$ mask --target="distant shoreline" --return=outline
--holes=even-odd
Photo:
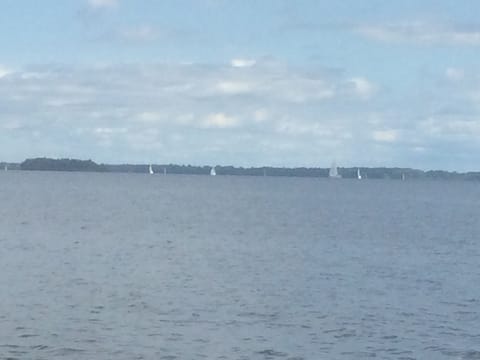
[[[148,173],[150,164],[98,164],[91,160],[43,158],[27,159],[21,163],[12,163],[0,162],[1,169],[12,170],[47,171],[69,171],[123,173]],[[480,180],[480,172],[467,172],[463,173],[438,170],[432,170],[426,171],[409,168],[369,167],[339,167],[338,171],[343,179],[355,179],[357,175],[357,168],[361,171],[363,179],[390,179],[394,180],[425,179],[460,180]],[[328,178],[329,168],[297,167],[240,167],[215,165],[217,175],[269,176],[313,177],[322,178]],[[170,174],[210,175],[211,166],[201,166],[170,164],[151,164],[153,170],[157,175]]]

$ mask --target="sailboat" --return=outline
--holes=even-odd
[[[405,173],[402,173],[402,177],[401,178],[403,182],[405,179]]]
[[[154,172],[152,166],[153,165],[149,165],[149,174],[154,174]]]
[[[338,170],[335,162],[333,162],[330,168],[329,173],[329,177],[332,178],[341,178],[341,176],[338,172]]]
[[[4,171],[8,171],[8,164],[5,164],[4,169]]]
[[[357,168],[357,179],[360,180],[362,179],[361,172],[360,174],[360,170],[361,169]]]
[[[164,176],[167,175],[167,171],[166,167],[164,167],[163,172]]]
[[[210,171],[210,175],[212,176],[216,176],[216,172],[215,167],[212,167]]]

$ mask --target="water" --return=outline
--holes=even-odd
[[[480,221],[480,184],[463,182],[363,181],[261,177],[153,176],[138,174],[97,174],[12,171],[0,174],[0,358],[21,359],[359,359],[480,359]]]

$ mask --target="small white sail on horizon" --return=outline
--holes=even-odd
[[[167,175],[167,170],[165,166],[163,170],[164,176]]]
[[[153,165],[149,165],[149,174],[154,174],[154,172],[152,166]]]
[[[215,167],[212,167],[210,171],[210,175],[212,176],[216,176],[216,172]]]
[[[362,179],[362,174],[361,176],[360,170],[361,169],[357,168],[357,179],[360,180]]]
[[[329,177],[332,178],[341,178],[341,176],[338,172],[338,170],[335,162],[333,162],[330,168],[329,173]]]

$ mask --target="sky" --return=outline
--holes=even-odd
[[[328,167],[333,160],[340,166],[390,166],[467,171],[480,170],[480,20],[480,2],[475,0],[341,0],[41,0],[2,0],[0,15],[0,160],[14,162],[38,156],[90,159],[105,163],[170,163],[204,165]]]

